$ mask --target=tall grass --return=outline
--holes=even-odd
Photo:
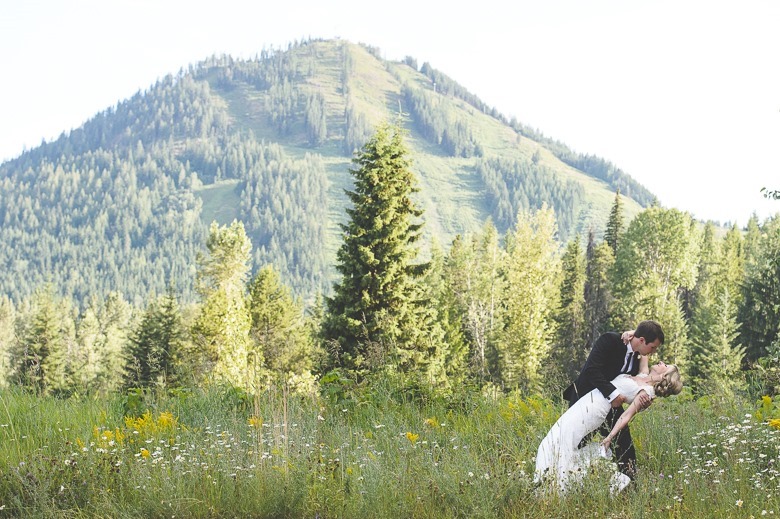
[[[684,397],[658,401],[631,424],[641,465],[636,484],[617,496],[609,495],[608,474],[597,473],[585,478],[583,486],[562,496],[532,485],[533,463],[538,443],[564,408],[548,400],[507,396],[491,398],[465,391],[455,399],[411,399],[387,382],[376,381],[366,388],[327,397],[293,397],[278,389],[254,398],[237,391],[197,390],[142,397],[140,404],[125,398],[63,400],[36,397],[12,390],[0,394],[0,516],[7,517],[518,517],[770,517],[780,515],[778,458],[780,432],[752,417],[752,404],[717,405]]]

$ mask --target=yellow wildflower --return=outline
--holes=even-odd
[[[176,425],[176,418],[169,412],[163,412],[158,416],[157,421],[157,425],[160,430],[174,429]]]
[[[772,419],[768,421],[768,425],[774,428],[779,429],[780,429],[780,418],[778,419]]]
[[[141,448],[140,453],[143,458],[148,458],[150,455],[150,451],[145,448]]]
[[[419,434],[415,434],[411,432],[407,432],[406,434],[406,438],[408,439],[410,443],[415,444],[419,438]]]
[[[436,417],[434,416],[435,417],[427,418],[425,421],[425,425],[432,428],[438,428],[440,425]]]
[[[255,416],[251,416],[248,420],[248,424],[252,427],[257,429],[261,428],[263,424],[263,420],[261,417]]]

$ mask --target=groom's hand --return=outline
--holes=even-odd
[[[617,408],[622,407],[626,400],[624,395],[620,394],[611,401],[611,404],[612,408]]]

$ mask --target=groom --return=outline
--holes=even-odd
[[[611,403],[612,409],[599,431],[606,436],[622,414],[625,397],[619,393],[611,381],[620,374],[627,373],[633,376],[639,372],[639,355],[646,356],[655,352],[664,341],[664,334],[660,325],[654,321],[649,320],[640,322],[628,343],[624,344],[620,333],[608,332],[600,336],[595,342],[579,376],[563,393],[564,398],[569,401],[570,406],[593,389],[598,389]],[[629,427],[625,427],[617,436],[613,444],[619,470],[633,480],[636,474],[636,454],[630,434]],[[651,399],[645,392],[641,392],[636,398],[641,410],[650,406]]]

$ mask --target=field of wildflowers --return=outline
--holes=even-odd
[[[607,474],[593,474],[582,488],[563,497],[534,488],[532,477],[536,446],[564,407],[549,400],[508,396],[488,397],[475,393],[448,399],[411,402],[390,387],[376,382],[370,387],[337,397],[293,397],[276,390],[255,398],[233,391],[183,391],[131,401],[126,397],[60,400],[4,390],[0,395],[0,517],[432,517],[780,517],[780,402],[766,398],[758,403],[724,404],[682,396],[657,402],[634,421],[633,428],[641,471],[636,485],[618,496],[609,496]]]

